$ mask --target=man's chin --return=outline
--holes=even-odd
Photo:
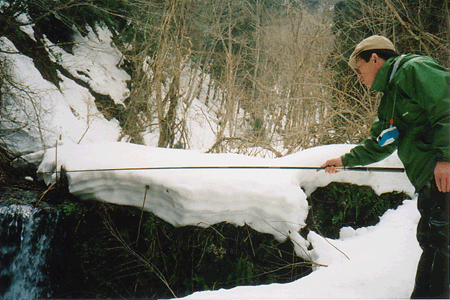
[[[369,88],[370,88],[372,84],[367,83],[365,80],[362,79],[360,80],[363,85]]]

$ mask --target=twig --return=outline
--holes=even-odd
[[[322,237],[325,241],[342,254],[349,260],[351,259],[345,254],[345,253],[332,243],[323,235],[318,227],[317,227],[314,216],[313,211],[312,204],[311,206],[311,210],[312,220],[318,233],[318,235]]]
[[[54,188],[57,183],[58,182],[55,182],[53,183],[43,192],[41,196],[37,202],[35,206],[37,207],[45,196],[46,196],[47,193]]]
[[[245,243],[245,240],[249,239],[250,244],[251,246],[252,252],[254,257],[256,257],[256,256],[253,245],[252,240],[250,233],[248,229],[248,227],[246,228],[247,230],[248,236],[244,241]]]
[[[395,8],[395,7],[391,1],[392,0],[385,0],[385,1],[387,5],[392,11],[395,16],[403,27],[410,33],[413,38],[419,42],[426,52],[428,56],[429,55],[430,55],[428,48],[418,36],[411,30],[411,26],[406,23],[401,17]]]
[[[146,185],[145,188],[145,190],[143,202],[142,206],[140,219],[139,223],[137,236],[136,241],[136,246],[138,245],[138,241],[140,236],[141,225],[143,217],[144,208],[147,194],[148,188],[149,190],[149,185]]]
[[[274,227],[269,223],[258,213],[257,213],[264,222],[273,229],[283,235],[287,238],[294,242],[304,251],[305,255],[309,258],[312,263],[313,261],[309,254],[308,255],[308,251],[303,248],[298,242],[292,239],[286,234],[282,232]]]
[[[212,226],[212,225],[202,221],[198,223],[197,222],[197,227],[200,224],[205,224],[207,227],[212,229],[219,235],[224,239],[226,239],[226,237],[222,235],[219,231]]]
[[[147,259],[139,254],[130,247],[129,243],[126,242],[114,226],[111,220],[108,215],[103,215],[104,223],[107,228],[110,232],[117,240],[121,245],[123,249],[135,257],[142,265],[146,267],[158,277],[164,284],[168,289],[173,296],[173,297],[178,298],[174,292],[171,288],[168,282],[165,278],[161,271],[152,263]]]

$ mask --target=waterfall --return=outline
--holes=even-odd
[[[50,244],[54,231],[58,217],[58,211],[48,208],[37,208],[32,205],[13,204],[0,207],[0,299],[26,299],[49,298],[51,293],[46,266],[46,261],[50,251]]]

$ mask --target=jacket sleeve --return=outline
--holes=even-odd
[[[340,157],[344,166],[352,167],[358,165],[365,165],[377,162],[387,157],[395,151],[397,147],[398,142],[396,141],[388,145],[381,147],[376,140],[379,135],[383,129],[387,129],[382,125],[387,123],[385,120],[379,120],[380,115],[372,125],[370,135],[371,133],[371,137],[366,140],[362,143],[354,148],[348,153]]]
[[[411,63],[407,71],[403,73],[406,76],[410,76],[408,79],[401,82],[413,82],[413,87],[409,86],[410,96],[426,111],[428,119],[431,125],[432,145],[433,151],[436,156],[438,161],[450,161],[450,73],[430,58],[427,57],[419,63]],[[408,87],[402,87],[404,91],[408,91]]]

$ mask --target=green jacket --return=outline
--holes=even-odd
[[[440,161],[450,161],[450,73],[429,57],[409,54],[403,57],[396,57],[388,59],[379,71],[373,84],[372,89],[383,93],[378,110],[377,118],[371,127],[371,137],[341,157],[344,166],[366,165],[382,160],[398,149],[398,155],[404,165],[408,177],[418,192],[433,176],[436,163]],[[389,128],[391,119],[399,132],[399,137],[391,144],[382,147],[377,143],[376,139],[383,130]],[[395,62],[400,59],[397,70],[393,72]],[[392,81],[389,79],[393,73]]]

